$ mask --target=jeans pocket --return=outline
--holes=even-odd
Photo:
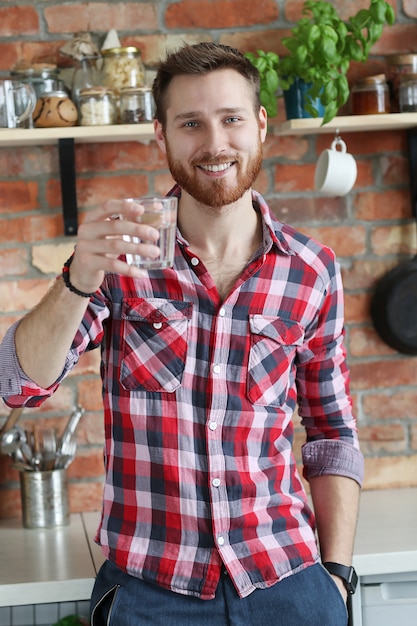
[[[325,569],[323,565],[321,565],[322,568],[325,573],[337,595],[336,597],[337,597],[341,604],[346,615],[346,619],[348,619],[348,609],[347,604],[336,583],[329,572]]]
[[[90,626],[110,626],[113,606],[118,592],[120,588],[120,585],[114,585],[103,594],[94,606],[91,611]]]

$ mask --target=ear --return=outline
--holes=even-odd
[[[267,114],[266,109],[262,106],[261,105],[259,112],[259,121],[260,135],[262,144],[265,140],[267,132]]]
[[[166,148],[165,139],[163,131],[162,125],[158,120],[154,120],[154,131],[155,139],[159,147],[164,154],[166,154]]]

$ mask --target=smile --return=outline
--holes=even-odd
[[[235,163],[232,162],[228,162],[230,163],[225,163],[209,165],[201,165],[199,166],[200,168],[210,172],[219,172],[224,171],[229,168]]]

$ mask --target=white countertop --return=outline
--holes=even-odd
[[[78,514],[71,516],[70,525],[48,529],[24,529],[20,520],[0,520],[0,606],[9,606],[83,600],[89,599],[96,573],[82,516]]]
[[[354,565],[359,576],[386,574],[406,572],[417,572],[417,488],[402,488],[398,489],[371,491],[364,491],[362,495],[354,553]]]
[[[89,599],[97,570],[103,561],[101,550],[93,540],[99,521],[99,512],[72,515],[70,525],[51,529],[23,529],[21,520],[0,520],[0,606],[10,606],[82,600]],[[354,564],[359,576],[391,574],[407,572],[417,572],[417,488],[363,492],[354,555]]]

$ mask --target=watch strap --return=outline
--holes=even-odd
[[[356,590],[358,579],[356,572],[353,566],[348,566],[333,562],[323,562],[322,564],[329,573],[339,577],[343,580],[345,587],[349,594],[354,594]]]

